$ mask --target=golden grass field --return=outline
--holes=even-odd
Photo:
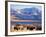
[[[38,28],[32,25],[19,25],[21,26],[16,26],[12,27],[10,31],[13,32],[27,32],[34,31],[38,31],[36,29]],[[15,28],[14,29],[14,27],[15,27]]]

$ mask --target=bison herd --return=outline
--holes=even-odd
[[[16,31],[21,30],[32,30],[36,29],[34,30],[38,29],[34,26],[32,25],[18,25],[20,24],[14,26],[14,30],[18,30]]]

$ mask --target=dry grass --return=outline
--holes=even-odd
[[[13,32],[28,32],[33,31],[37,31],[35,26],[31,25],[19,25],[21,26],[17,26],[12,27],[10,31]],[[32,31],[31,28],[32,28],[35,27]],[[16,29],[14,29],[14,27],[18,28]],[[27,28],[28,26],[28,30]],[[19,30],[19,28],[20,28],[20,29]]]

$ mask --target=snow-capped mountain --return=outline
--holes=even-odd
[[[11,15],[14,15],[20,19],[27,20],[41,20],[41,10],[38,10],[40,9],[33,7],[35,8],[26,8],[22,9],[18,10],[20,9],[13,10],[15,9],[11,9]]]

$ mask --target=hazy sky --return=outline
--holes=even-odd
[[[19,9],[28,8],[35,7],[41,9],[41,6],[33,5],[18,5],[12,4],[9,6],[13,9]]]

